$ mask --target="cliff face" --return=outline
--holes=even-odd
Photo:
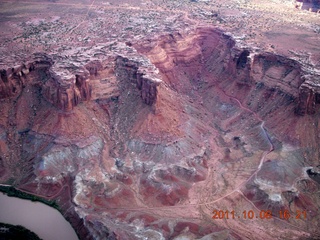
[[[253,64],[251,75],[255,82],[262,82],[270,88],[277,88],[283,91],[296,97],[298,96],[298,90],[303,81],[302,77],[301,79],[302,71],[300,65],[295,61],[278,55],[267,53],[269,54],[261,54],[255,55],[253,61],[252,66]]]
[[[153,78],[149,76],[139,68],[139,62],[130,61],[129,59],[119,56],[116,60],[115,70],[116,74],[119,79],[128,81],[128,84],[133,83],[140,91],[141,97],[144,103],[148,105],[152,105],[156,102],[157,96],[157,88],[160,83],[158,79]]]
[[[300,115],[309,114],[314,114],[317,103],[316,96],[320,94],[318,88],[307,83],[302,84],[308,78],[316,79],[317,75],[305,77],[300,65],[296,62],[270,53],[257,54],[247,49],[234,49],[228,54],[225,52],[217,53],[217,58],[211,61],[212,65],[207,67],[206,71],[218,74],[223,71],[227,71],[228,74],[233,76],[240,83],[245,84],[262,82],[270,89],[280,89],[295,98],[299,99],[295,112]],[[54,63],[50,57],[43,54],[36,54],[33,59],[35,60],[14,68],[2,69],[0,73],[0,86],[1,98],[9,98],[18,96],[23,86],[28,83],[24,80],[26,75],[31,71],[35,71],[38,75],[37,77],[43,81],[42,92],[45,99],[58,108],[64,111],[69,111],[81,102],[90,100],[92,95],[92,86],[90,86],[90,76],[97,76],[98,72],[102,71],[103,67],[100,61],[96,60],[90,62],[81,67],[69,66],[67,64],[58,62]],[[118,56],[115,61],[115,70],[119,78],[126,78],[129,82],[134,84],[141,93],[141,97],[146,104],[152,105],[156,102],[157,96],[157,88],[160,84],[159,80],[145,71],[140,69],[139,63],[124,57]],[[199,58],[193,54],[200,54],[199,49],[199,44],[208,40],[199,38],[201,39],[183,39],[190,44],[177,56],[171,50],[165,53],[159,48],[152,49],[151,59],[156,55],[156,64],[166,64],[161,66],[164,72],[171,68],[176,64],[181,61],[182,53],[189,52],[190,55],[183,61],[188,63],[188,67],[191,68],[191,63]],[[172,36],[165,39],[161,38],[162,45],[168,44],[172,44]],[[234,44],[231,40],[226,40],[230,46]],[[191,86],[181,85],[179,87],[189,88]],[[196,80],[195,72],[190,75]],[[214,56],[209,56],[203,55],[211,60]],[[196,62],[192,67],[198,67]],[[170,83],[175,87],[176,83]],[[168,71],[168,75],[173,74]],[[174,77],[170,77],[171,81]],[[224,64],[217,64],[221,62]]]
[[[320,75],[314,75],[316,74],[311,75],[309,74],[304,76],[304,81],[301,85],[299,89],[299,99],[298,106],[296,110],[297,114],[302,115],[307,114],[311,114],[311,115],[316,113],[319,106],[320,101],[319,100],[320,92],[320,88],[319,83]]]
[[[12,98],[16,97],[21,93],[22,89],[25,85],[30,83],[26,80],[28,74],[32,71],[36,71],[40,73],[38,79],[44,80],[43,78],[47,70],[52,66],[53,62],[49,57],[44,54],[37,53],[33,55],[33,60],[24,64],[13,67],[8,67],[10,68],[0,70],[0,99]]]
[[[15,75],[13,71],[12,73],[12,70],[4,70],[4,69],[0,71],[0,96],[3,100],[3,98],[8,98],[12,97],[16,95],[21,91],[21,87],[22,83],[19,76]]]
[[[6,70],[4,69],[0,71],[1,73],[0,87],[1,98],[9,98],[16,97],[20,94],[23,88],[30,84],[37,84],[41,87],[42,96],[49,102],[59,109],[65,111],[70,111],[81,102],[84,101],[90,100],[92,90],[89,81],[90,75],[97,75],[98,71],[103,69],[99,61],[90,62],[84,67],[75,67],[71,68],[66,64],[55,62],[50,57],[45,54],[38,53],[33,56],[34,60],[15,68]],[[30,76],[29,73],[33,73]]]
[[[138,51],[148,56],[160,71],[166,89],[172,97],[176,92],[181,100],[175,101],[176,108],[188,114],[187,121],[182,113],[179,122],[186,121],[179,129],[187,135],[181,139],[193,138],[184,144],[177,140],[181,156],[188,156],[186,149],[192,148],[192,140],[203,142],[205,138],[204,132],[219,132],[213,145],[202,144],[207,154],[196,156],[207,164],[196,166],[194,174],[199,174],[200,183],[193,186],[201,186],[201,180],[208,184],[206,166],[213,166],[213,151],[220,151],[219,169],[227,182],[225,195],[206,197],[212,199],[212,208],[221,210],[228,200],[235,204],[243,197],[258,209],[269,209],[274,217],[285,209],[292,207],[290,200],[294,201],[294,208],[301,210],[307,208],[315,222],[319,201],[311,201],[313,194],[311,189],[302,187],[297,181],[297,175],[309,184],[315,186],[306,175],[306,169],[298,166],[304,161],[302,157],[293,156],[293,149],[303,155],[301,146],[313,146],[307,158],[315,164],[313,159],[320,150],[306,135],[312,131],[318,132],[318,128],[313,128],[314,120],[299,115],[319,113],[318,104],[319,96],[314,72],[312,76],[302,63],[273,53],[259,52],[249,48],[242,49],[236,46],[235,41],[219,31],[204,28],[186,36],[179,34],[162,36],[152,49],[143,45],[137,46]],[[144,189],[154,192],[156,188],[162,190],[160,183],[164,181],[170,186],[179,186],[175,198],[168,193],[166,198],[161,195],[158,199],[171,199],[159,203],[179,205],[178,202],[184,201],[186,194],[191,198],[195,187],[184,186],[177,185],[183,182],[177,171],[173,177],[165,171],[161,174],[154,172],[151,178],[146,177],[140,181],[141,193],[148,199]],[[237,170],[233,169],[245,165],[260,151],[257,163],[257,168],[253,171]],[[166,149],[157,151],[155,147],[145,146],[149,154],[161,160],[160,153]],[[235,172],[247,175],[243,183],[239,185],[232,180]],[[144,147],[141,142],[128,145],[133,152],[143,155],[142,150],[136,150]],[[220,224],[226,227],[232,224],[234,228],[246,228],[244,223],[228,221],[228,225]],[[160,109],[165,98],[165,93],[159,90],[157,105]],[[172,152],[170,162],[179,162]],[[192,122],[192,129],[188,128],[188,121]],[[260,232],[264,237],[269,238],[265,232]],[[300,226],[306,226],[307,222],[302,224],[294,222]],[[307,194],[301,193],[302,189],[306,189]],[[250,238],[250,233],[241,235]],[[235,188],[228,189],[233,183]],[[292,146],[291,150],[284,146]],[[203,132],[199,137],[198,132]],[[181,205],[180,215],[183,210]],[[259,222],[259,227],[264,225]],[[202,167],[204,171],[200,174]]]
[[[66,111],[70,111],[81,102],[84,101],[90,100],[92,91],[88,79],[90,75],[89,71],[84,68],[80,68],[76,70],[76,73],[71,73],[62,66],[57,67],[53,66],[49,71],[48,78],[43,87],[42,91],[45,98],[47,100],[55,106],[60,109]],[[96,74],[95,70],[92,74]]]
[[[173,88],[180,92],[193,95],[190,89],[204,90],[217,84],[227,93],[234,97],[239,98],[241,102],[254,111],[261,111],[255,107],[263,104],[262,98],[259,100],[248,99],[248,95],[251,91],[251,96],[256,96],[257,90],[265,92],[263,99],[266,100],[277,92],[282,95],[284,95],[295,105],[297,114],[313,114],[316,103],[315,98],[311,98],[305,97],[308,88],[304,83],[305,82],[304,71],[299,62],[271,53],[260,53],[250,49],[243,49],[235,47],[235,42],[219,31],[211,32],[207,29],[198,29],[197,34],[186,37],[179,35],[168,37],[163,37],[159,40],[159,44],[149,52],[145,52],[142,46],[139,50],[148,55],[153,62],[160,70],[163,75],[163,79]],[[304,103],[308,98],[309,104]],[[309,91],[316,92],[315,88]],[[299,109],[305,106],[306,110]]]
[[[56,199],[83,239],[115,238],[124,239],[169,239],[186,237],[190,239],[203,238],[235,238],[249,239],[256,235],[268,240],[281,236],[289,238],[315,235],[318,230],[320,204],[317,194],[320,190],[320,185],[312,180],[309,175],[316,179],[319,150],[318,118],[307,114],[319,114],[318,105],[320,101],[315,73],[307,70],[302,63],[276,54],[257,51],[249,47],[241,48],[232,37],[212,28],[199,28],[194,32],[163,35],[154,41],[143,41],[132,44],[118,44],[108,56],[110,46],[98,46],[100,59],[86,59],[96,52],[82,53],[74,57],[39,55],[32,61],[16,69],[14,74],[2,74],[12,81],[2,80],[3,92],[8,92],[0,103],[0,151],[2,158],[0,164],[6,171],[0,171],[0,177],[7,180],[11,176],[15,177],[15,185],[22,190],[35,193],[48,199]],[[252,228],[248,229],[248,219],[243,219],[242,212],[247,209],[258,215],[260,211],[270,210],[272,217],[282,225],[258,218],[251,222]],[[234,209],[236,218],[223,221],[212,218],[213,210]],[[288,210],[293,215],[298,211],[308,211],[308,219],[293,218],[286,220],[279,218],[279,211]],[[13,86],[17,86],[17,93],[13,92]]]

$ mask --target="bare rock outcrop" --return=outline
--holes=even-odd
[[[36,53],[32,55],[32,60],[16,66],[12,67],[6,66],[0,69],[0,99],[4,99],[8,98],[17,97],[21,92],[23,87],[30,83],[26,76],[32,71],[38,73],[38,79],[32,82],[34,83],[39,80],[44,82],[45,78],[45,72],[53,65],[53,60],[45,54],[41,53]]]
[[[308,164],[302,156],[317,156],[317,138],[311,139],[306,132],[313,127],[312,117],[301,117],[294,114],[294,108],[299,115],[316,113],[320,97],[315,75],[307,75],[302,63],[286,57],[237,45],[236,40],[219,30],[204,27],[190,33],[174,33],[161,36],[158,40],[143,43],[99,45],[93,48],[72,50],[63,56],[39,54],[31,61],[3,73],[1,88],[7,99],[22,93],[19,101],[3,101],[1,129],[7,129],[0,133],[0,151],[9,151],[22,153],[9,159],[14,163],[23,162],[24,167],[17,182],[20,188],[58,201],[64,214],[78,231],[83,239],[102,238],[137,239],[150,237],[154,239],[170,239],[178,237],[201,238],[232,238],[238,235],[242,238],[250,238],[252,231],[265,239],[273,239],[283,230],[268,224],[272,221],[252,222],[255,227],[248,229],[246,221],[229,219],[228,226],[212,219],[212,209],[224,209],[228,206],[238,206],[238,215],[245,209],[270,209],[276,218],[280,210],[292,207],[301,211],[308,205],[312,219],[290,220],[292,225],[297,224],[303,228],[318,222],[318,201],[313,199],[319,190],[304,194],[306,186],[297,186],[297,179],[309,180],[303,167]],[[302,233],[297,233],[288,224],[287,235],[299,237]],[[10,171],[7,158],[0,162],[6,169],[0,176]],[[17,115],[18,109],[32,109]],[[270,226],[274,227],[274,231],[269,233]],[[13,86],[17,86],[17,92],[13,92]],[[176,214],[172,222],[172,210]],[[308,234],[317,230],[309,229]]]
[[[16,97],[21,93],[22,88],[30,84],[36,84],[41,88],[42,96],[49,102],[59,109],[65,111],[70,111],[81,102],[84,101],[90,100],[92,91],[92,89],[89,83],[89,77],[92,75],[97,75],[98,71],[102,70],[102,64],[97,60],[88,62],[85,66],[75,65],[72,61],[68,62],[64,61],[55,61],[52,57],[42,53],[37,53],[32,56],[34,60],[32,60],[13,68],[4,69],[0,70],[0,99]]]
[[[136,85],[136,86],[140,91],[142,100],[148,105],[152,105],[156,102],[157,96],[157,88],[161,81],[157,78],[153,76],[144,69],[140,67],[141,64],[132,60],[119,56],[118,56],[116,60],[115,70],[118,78],[123,81],[124,80],[128,81],[128,83],[132,83]]]
[[[163,74],[163,80],[178,92],[188,93],[190,88],[200,89],[217,84],[235,97],[244,100],[250,91],[264,90],[264,98],[276,94],[287,99],[288,103],[293,102],[296,104],[295,111],[298,115],[310,114],[314,114],[318,103],[318,88],[317,84],[318,78],[316,74],[310,75],[311,70],[307,70],[303,63],[293,59],[273,53],[267,52],[262,52],[248,48],[242,48],[237,46],[234,39],[220,31],[207,28],[199,28],[195,33],[184,36],[178,33],[160,37],[158,44],[150,50],[145,46],[138,47],[139,51],[149,56],[150,59]],[[248,100],[252,105],[248,107],[255,111],[253,101],[249,99]],[[263,105],[262,98],[260,98],[261,103],[256,104],[257,108]],[[223,38],[223,42],[218,40]],[[184,84],[180,84],[183,80]]]
[[[14,71],[13,71],[10,69],[7,70],[3,69],[1,70],[0,71],[0,99],[9,98],[15,96],[21,91],[22,83],[19,76],[15,75]]]
[[[75,72],[71,72],[64,67],[66,66],[54,66],[49,70],[49,78],[44,85],[42,91],[45,98],[51,103],[59,109],[67,111],[72,110],[74,106],[78,105],[82,101],[86,101],[90,99],[91,95],[91,87],[89,84],[88,79],[90,75],[89,71],[84,68],[76,68]]]
[[[316,113],[317,108],[319,108],[320,100],[320,87],[319,82],[320,76],[318,75],[313,74],[313,75],[308,74],[308,75],[303,76],[304,80],[299,89],[299,101],[296,109],[296,113],[299,115],[303,115],[307,114],[311,115]]]
[[[94,75],[96,76],[100,70],[101,71],[103,68],[102,63],[98,60],[94,60],[92,61],[91,61],[85,65],[85,68],[89,71],[90,75]]]

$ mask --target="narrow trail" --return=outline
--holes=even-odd
[[[257,119],[261,122],[260,127],[265,136],[268,140],[270,146],[269,150],[264,152],[262,156],[259,164],[256,171],[245,181],[247,182],[258,173],[262,166],[265,160],[266,156],[274,150],[274,146],[271,140],[269,135],[266,130],[264,126],[265,124],[265,122],[257,113],[246,107],[236,98],[227,94],[226,92],[221,89],[219,89],[224,95],[233,100],[238,104],[240,108],[247,112],[251,113]]]
[[[222,91],[225,95],[231,99],[235,100],[238,103],[240,108],[246,111],[252,113],[260,122],[261,120],[261,124],[260,126],[265,135],[266,135],[270,145],[270,149],[269,150],[264,152],[259,164],[256,170],[252,175],[250,175],[248,179],[238,185],[230,192],[224,195],[217,199],[210,201],[199,203],[192,204],[188,204],[176,206],[171,206],[151,207],[152,208],[147,207],[125,208],[113,208],[113,210],[124,210],[135,211],[148,210],[169,209],[180,208],[204,206],[206,205],[215,203],[235,193],[240,191],[241,186],[242,186],[258,173],[262,166],[266,157],[269,153],[273,151],[274,147],[264,127],[264,122],[258,114],[254,112],[250,109],[243,106],[239,100],[234,97],[228,95],[223,91]]]
[[[96,0],[93,0],[90,6],[89,6],[87,11],[85,15],[85,20],[81,22],[75,27],[70,30],[69,34],[73,33],[73,31],[77,29],[79,27],[84,23],[87,21],[89,14],[89,12],[93,5],[95,1]],[[60,35],[62,35],[61,33]]]
[[[185,208],[205,206],[207,207],[208,205],[213,204],[222,200],[232,195],[233,194],[237,193],[241,195],[257,210],[258,210],[252,202],[246,198],[240,189],[243,185],[247,183],[252,177],[256,176],[257,172],[260,170],[267,155],[268,154],[273,151],[274,147],[268,134],[264,127],[265,122],[261,118],[258,114],[254,112],[250,109],[243,106],[237,98],[230,96],[223,91],[222,92],[228,97],[236,101],[240,108],[248,112],[252,113],[255,118],[262,122],[260,126],[263,132],[268,140],[270,144],[270,149],[264,152],[258,167],[250,177],[246,180],[238,185],[230,192],[214,200],[200,203],[189,204],[174,206],[149,207],[145,207],[121,208],[122,207],[109,209],[107,210],[111,211],[137,211],[160,210],[168,210]],[[60,194],[65,187],[69,189],[68,193],[70,194],[70,187],[66,184],[61,186],[60,190],[53,195],[49,196],[45,196],[40,194],[33,193],[28,191],[17,189],[23,192],[34,195],[38,197],[44,198],[49,200],[53,199]],[[289,223],[285,222],[287,224],[293,227],[300,229],[300,228]],[[0,186],[5,186],[10,187],[10,185],[0,184]],[[57,128],[54,133],[56,135]],[[278,219],[282,221],[282,219]]]
[[[268,139],[270,144],[270,150],[265,152],[264,153],[257,169],[248,179],[238,185],[230,192],[214,200],[200,203],[190,204],[180,205],[176,206],[172,206],[150,207],[145,207],[123,208],[113,208],[108,210],[114,210],[135,211],[158,210],[165,209],[179,209],[183,208],[194,207],[205,206],[209,204],[213,204],[222,200],[230,196],[235,193],[240,192],[240,188],[246,183],[253,177],[254,177],[261,168],[265,159],[266,155],[272,151],[273,151],[273,146],[267,133],[265,130],[264,126],[264,122],[260,117],[260,116],[251,110],[243,106],[239,100],[234,97],[228,95],[222,91],[225,95],[231,99],[235,100],[238,103],[239,107],[245,111],[252,113],[260,122],[261,120],[261,128]],[[32,194],[36,196],[48,199],[49,198],[50,199],[54,198],[60,194],[64,187],[70,188],[69,186],[65,184],[65,185],[61,186],[61,188],[58,192],[51,196],[47,196],[41,195],[18,189],[19,190],[26,193]],[[57,134],[57,129],[59,128],[55,128],[54,134],[50,134],[54,136]],[[1,184],[0,185],[4,186],[5,185]],[[57,125],[59,124],[58,122]]]
[[[61,193],[64,188],[68,188],[68,194],[70,198],[71,201],[72,199],[70,186],[67,184],[63,184],[65,185],[61,185],[61,186],[58,192],[57,191],[54,195],[48,196],[39,194],[25,190],[24,190],[17,188],[14,187],[14,188],[19,191],[24,193],[36,196],[42,198],[46,200],[53,200]],[[9,185],[5,184],[0,184],[0,186],[7,187],[12,187],[14,186]]]
[[[22,190],[18,188],[15,188],[14,186],[15,189],[24,193],[36,196],[42,198],[47,199],[45,200],[50,200],[56,196],[59,195],[57,194],[56,194],[52,196],[50,196],[50,197],[39,194],[32,192],[24,190]],[[5,184],[0,184],[0,186],[6,187],[14,187],[13,186]],[[60,194],[61,190],[63,187],[59,190],[59,192]]]
[[[174,206],[148,207],[144,207],[120,208],[122,207],[106,209],[106,210],[113,211],[137,211],[160,210],[167,210],[186,208],[203,206],[207,206],[213,204],[222,200],[236,193],[242,195],[248,202],[252,204],[255,209],[257,208],[250,200],[246,198],[241,190],[240,191],[241,187],[254,177],[258,173],[262,166],[264,162],[267,155],[274,150],[274,147],[271,140],[269,135],[265,127],[265,122],[257,113],[246,107],[236,98],[227,94],[221,90],[226,96],[233,100],[238,104],[241,109],[252,114],[255,118],[261,122],[260,126],[263,133],[268,140],[270,145],[270,149],[264,152],[261,158],[256,170],[248,177],[248,179],[238,184],[233,190],[222,196],[214,200],[200,203],[189,204]],[[104,8],[106,10],[115,10],[119,9],[130,10],[143,11],[147,10],[151,11],[164,12],[178,14],[182,14],[184,19],[188,20],[196,26],[199,26],[199,21],[189,18],[188,12],[180,10],[169,10],[163,9],[159,7],[155,8],[126,7],[118,6],[106,6],[94,5],[95,0],[93,0],[91,4],[85,4],[59,3],[60,2],[54,3],[48,2],[44,3],[40,3],[28,1],[20,1],[17,3],[26,4],[33,4],[38,5],[42,4],[53,5],[61,5],[79,7],[88,7],[86,19],[92,7],[97,6]],[[50,199],[56,197],[64,188],[68,186],[70,194],[70,187],[65,183],[57,193],[50,197]],[[87,21],[82,21],[68,33],[72,33],[84,23]],[[278,218],[281,221],[297,229],[304,230],[287,222]],[[48,197],[37,194],[31,193],[26,191],[22,191],[39,197],[48,198]],[[7,0],[3,0],[2,3],[16,3],[18,2]],[[9,186],[11,185],[0,184],[0,186]]]
[[[273,145],[269,135],[266,130],[264,126],[265,122],[257,113],[248,108],[243,106],[241,102],[236,98],[229,95],[222,91],[227,97],[236,101],[240,108],[248,112],[253,114],[255,118],[261,122],[260,126],[263,133],[268,141],[270,145],[270,149],[264,152],[262,156],[259,164],[257,168],[248,178],[248,179],[242,182],[238,185],[230,192],[214,200],[200,203],[180,205],[176,206],[147,207],[123,208],[113,208],[107,210],[116,211],[120,210],[123,211],[137,211],[160,210],[168,210],[186,208],[195,207],[199,207],[203,206],[209,209],[209,205],[220,201],[236,193],[241,195],[249,204],[251,204],[256,211],[261,211],[254,204],[254,203],[245,196],[241,190],[241,187],[252,179],[258,173],[262,166],[264,162],[267,155],[274,150],[274,145]],[[301,231],[304,231],[304,229],[300,227],[290,223],[276,216],[271,216],[275,219],[284,223],[285,224],[290,226]]]

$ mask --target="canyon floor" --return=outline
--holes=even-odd
[[[320,223],[320,147],[320,16],[317,1],[243,0],[218,1],[198,0],[153,0],[110,0],[38,0],[20,1],[2,0],[0,7],[0,184],[14,187],[18,190],[57,202],[64,216],[75,229],[80,239],[246,239],[320,239],[319,227]]]

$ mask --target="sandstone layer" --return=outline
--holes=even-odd
[[[319,168],[320,58],[315,27],[302,29],[298,20],[293,25],[304,32],[297,36],[290,28],[283,30],[285,34],[279,35],[282,14],[277,14],[278,5],[257,0],[246,3],[211,3],[203,1],[156,3],[143,2],[117,4],[112,1],[107,5],[100,1],[89,3],[83,8],[72,1],[59,1],[46,4],[57,17],[50,22],[32,18],[32,22],[9,25],[10,21],[5,19],[3,27],[15,27],[22,32],[19,38],[26,47],[33,42],[35,48],[22,54],[18,51],[11,54],[6,50],[14,45],[24,49],[15,39],[11,42],[3,35],[1,52],[8,55],[0,61],[0,183],[13,186],[20,190],[57,202],[81,239],[319,239],[320,173]],[[271,30],[257,30],[259,26],[247,27],[245,23],[247,14],[259,23],[265,23],[264,16],[259,15],[262,10],[278,19]],[[77,13],[69,24],[59,11],[61,6],[70,8]],[[298,11],[292,2],[286,1],[281,6],[291,11]],[[301,11],[287,17],[303,16],[316,13]],[[291,44],[300,43],[304,33],[304,44],[293,49]],[[66,34],[52,34],[57,29],[64,29]],[[105,20],[105,13],[113,20],[112,24]],[[3,3],[4,10],[15,3]],[[316,22],[313,15],[309,15],[310,24]],[[223,216],[213,217],[220,211],[224,212]],[[232,24],[239,21],[244,28]],[[144,15],[149,8],[151,15]]]

